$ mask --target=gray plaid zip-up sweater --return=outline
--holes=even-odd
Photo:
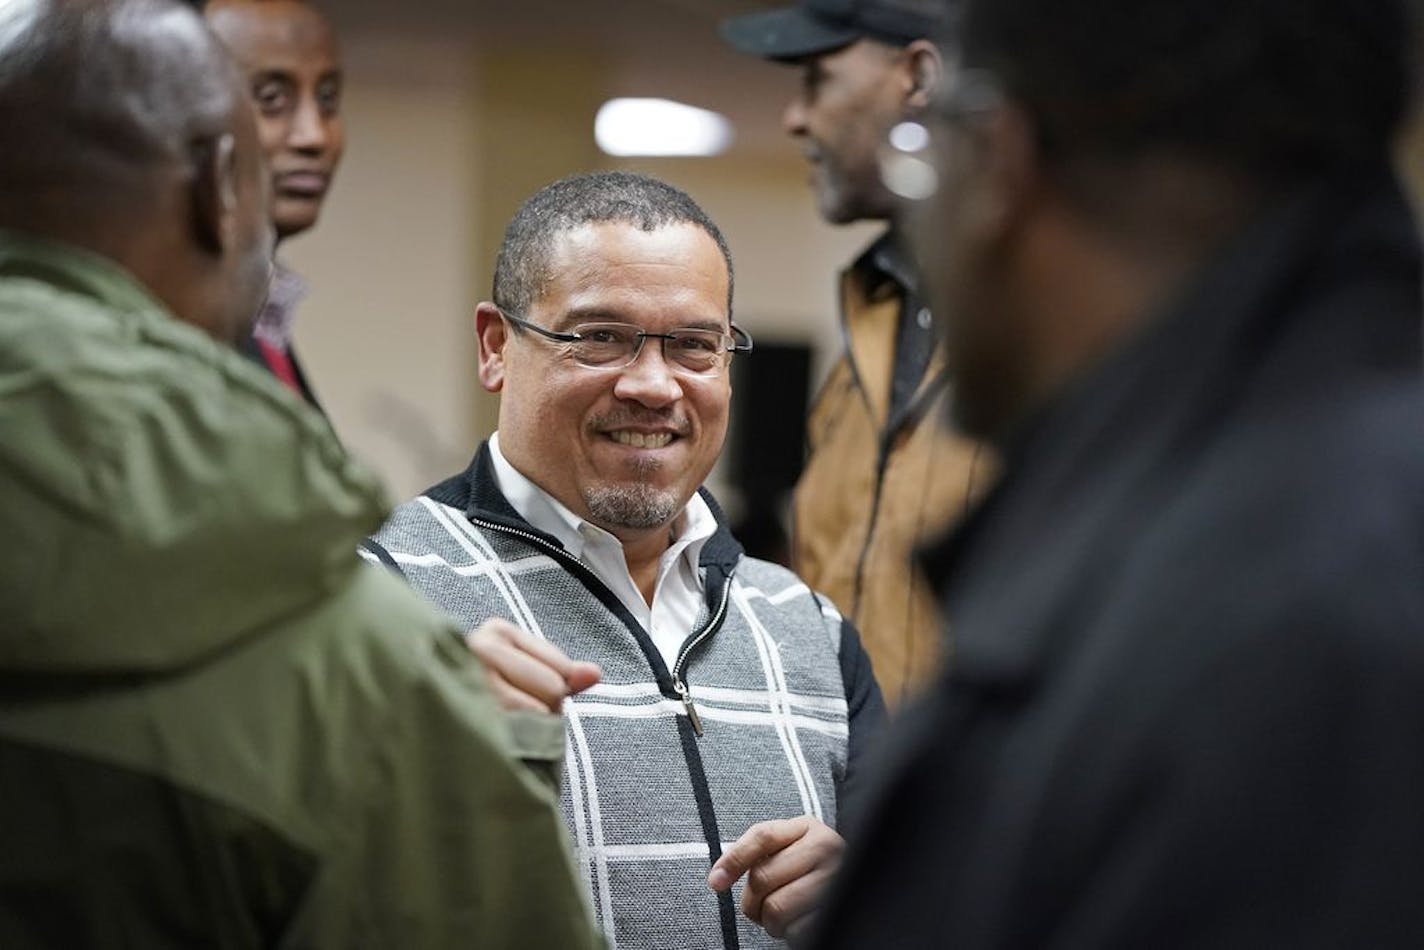
[[[366,548],[367,557],[399,570],[418,590],[471,630],[490,617],[504,617],[578,658],[600,663],[604,681],[565,705],[568,737],[561,802],[596,917],[612,948],[783,947],[739,912],[740,882],[732,894],[717,896],[706,886],[706,873],[724,848],[758,821],[812,813],[834,827],[848,797],[866,738],[885,716],[880,694],[854,628],[789,570],[744,556],[713,500],[703,492],[720,524],[699,558],[707,603],[669,671],[650,637],[611,591],[554,539],[525,523],[500,492],[484,445],[468,469],[401,506]]]

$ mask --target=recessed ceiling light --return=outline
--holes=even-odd
[[[600,108],[595,121],[595,135],[598,146],[607,154],[617,156],[708,156],[720,154],[728,148],[733,138],[731,122],[721,114],[670,100],[655,98],[619,98],[608,101]]]

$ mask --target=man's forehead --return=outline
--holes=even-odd
[[[713,238],[698,225],[690,222],[673,222],[649,231],[629,222],[588,222],[553,234],[538,299],[557,297],[570,306],[580,302],[597,306],[601,291],[614,289],[677,294],[689,307],[703,298],[715,303],[717,313],[725,317],[725,297],[728,279],[726,264]],[[629,273],[647,277],[647,283],[629,283]],[[691,309],[702,310],[707,308],[698,304]]]
[[[217,0],[207,8],[207,17],[214,30],[244,59],[262,59],[298,56],[303,59],[324,54],[335,61],[337,54],[336,36],[331,26],[317,10],[296,0]],[[248,67],[265,66],[266,62],[247,62]]]
[[[900,48],[869,37],[862,37],[842,46],[807,56],[792,62],[803,66],[837,70],[884,71],[894,63]]]
[[[551,277],[568,268],[597,268],[610,264],[670,263],[691,266],[701,263],[695,259],[710,251],[719,255],[715,242],[703,228],[693,222],[671,222],[648,230],[633,222],[617,221],[596,221],[582,223],[555,233],[550,240],[549,262]]]

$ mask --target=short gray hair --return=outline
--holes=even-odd
[[[630,172],[612,171],[573,175],[546,186],[524,202],[507,227],[497,258],[493,284],[493,302],[502,309],[522,316],[541,295],[549,279],[548,264],[555,237],[586,224],[609,223],[627,224],[649,232],[671,225],[692,224],[711,236],[725,260],[728,278],[728,315],[732,312],[733,266],[731,254],[723,235],[699,205],[684,192],[658,179]]]
[[[190,6],[169,0],[15,0],[0,19],[0,138],[9,143],[26,143],[28,147],[8,149],[0,164],[16,187],[32,187],[36,181],[77,181],[121,171],[149,170],[167,161],[184,160],[193,142],[225,132],[238,101],[238,89],[225,51]]]

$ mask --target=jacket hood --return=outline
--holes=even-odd
[[[6,539],[0,547],[0,673],[131,674],[177,669],[267,630],[273,621],[312,608],[362,566],[354,551],[360,539],[378,526],[387,511],[377,480],[347,456],[323,419],[234,352],[172,317],[124,272],[92,254],[0,232],[0,478]]]

